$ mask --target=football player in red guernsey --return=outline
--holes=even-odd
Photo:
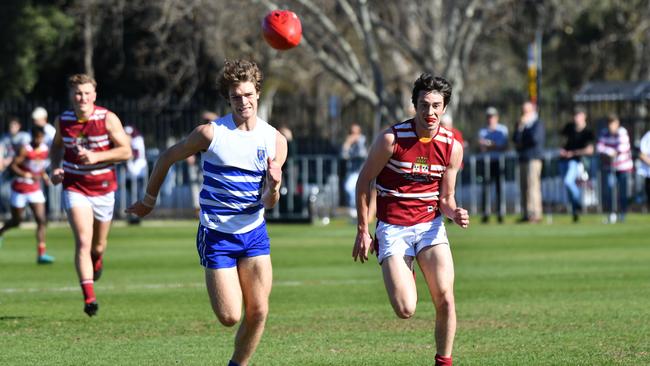
[[[421,269],[436,310],[435,333],[436,350],[435,365],[452,365],[451,356],[456,327],[455,303],[453,294],[454,272],[452,256],[443,219],[444,215],[463,228],[468,228],[469,218],[466,210],[457,206],[454,195],[457,174],[462,162],[463,150],[450,131],[441,126],[440,120],[444,113],[451,97],[451,86],[445,79],[424,73],[415,81],[412,96],[412,102],[416,111],[415,118],[395,124],[381,133],[373,144],[357,181],[356,194],[358,225],[356,238],[352,253],[354,260],[367,261],[369,252],[375,250],[382,269],[385,286],[392,306],[397,316],[406,320],[414,315],[417,301],[417,293],[413,267],[415,259]],[[372,188],[377,190],[376,207],[377,224],[374,245],[369,230],[369,203]]]
[[[5,231],[20,225],[25,207],[29,205],[37,225],[36,233],[37,245],[37,264],[51,264],[55,259],[46,253],[46,245],[45,241],[46,231],[46,220],[45,197],[41,188],[41,179],[49,185],[49,178],[45,172],[49,151],[48,147],[45,141],[45,132],[43,127],[33,126],[31,134],[31,142],[21,147],[10,167],[15,175],[11,185],[11,217],[0,229],[0,241]]]
[[[112,112],[95,104],[97,82],[91,77],[84,74],[76,74],[69,78],[68,83],[70,100],[73,108],[62,113],[55,121],[57,131],[52,146],[52,184],[63,183],[62,201],[75,236],[75,265],[84,297],[84,310],[89,317],[97,314],[98,306],[94,291],[94,281],[98,280],[102,272],[103,264],[103,255],[106,249],[108,235],[112,219],[117,184],[114,164],[129,159],[131,155],[130,139],[124,130],[120,119]]]

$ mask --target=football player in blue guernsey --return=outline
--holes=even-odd
[[[144,198],[128,208],[126,212],[142,217],[153,211],[160,187],[171,165],[201,151],[204,180],[200,196],[200,222],[196,240],[200,263],[205,269],[205,280],[213,311],[222,325],[233,326],[242,320],[235,338],[235,348],[229,365],[247,365],[261,339],[268,312],[268,301],[272,284],[272,268],[270,256],[270,243],[264,219],[264,210],[272,207],[278,202],[282,175],[281,170],[287,155],[287,140],[274,127],[257,117],[258,100],[260,96],[262,73],[254,62],[243,60],[226,60],[219,82],[220,91],[230,104],[232,113],[196,128],[183,140],[161,154],[153,169]],[[245,311],[242,318],[242,304]]]

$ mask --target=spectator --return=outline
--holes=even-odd
[[[639,164],[637,168],[637,172],[640,176],[644,177],[644,182],[646,197],[646,203],[648,212],[650,212],[650,131],[645,133],[640,142]]]
[[[502,200],[502,178],[505,166],[500,164],[500,160],[508,145],[508,130],[506,126],[500,123],[498,110],[494,107],[488,107],[486,110],[486,126],[480,129],[478,135],[478,139],[479,149],[481,154],[478,166],[479,175],[482,172],[482,223],[488,223],[491,210],[489,200],[492,183],[495,183],[496,195],[496,202],[497,219],[499,223],[503,223],[504,209],[501,204]]]
[[[127,202],[133,202],[139,197],[143,196],[145,184],[145,177],[148,176],[148,166],[145,153],[145,146],[144,139],[140,132],[133,126],[127,125],[124,129],[126,133],[131,139],[131,144],[132,155],[130,159],[126,161],[126,185],[125,190]],[[134,215],[129,215],[128,223],[135,224],[140,222],[140,218]]]
[[[32,120],[34,126],[39,126],[43,128],[45,132],[45,143],[50,147],[56,132],[56,128],[48,122],[48,113],[46,109],[39,106],[34,109],[31,116]]]
[[[4,134],[0,140],[0,142],[3,146],[5,151],[3,166],[8,167],[22,146],[30,143],[32,137],[26,132],[21,130],[22,126],[20,120],[16,117],[11,116],[8,120],[8,131]]]
[[[541,222],[542,216],[541,177],[543,151],[545,142],[545,130],[543,122],[538,115],[536,105],[528,101],[522,104],[522,114],[513,135],[513,140],[518,155],[520,171],[520,191],[521,209],[523,214],[518,222],[524,222],[537,223]]]
[[[595,137],[593,132],[587,125],[586,110],[581,107],[577,107],[574,112],[573,122],[567,123],[562,130],[560,134],[566,138],[565,144],[560,150],[560,166],[563,173],[563,180],[571,203],[573,222],[579,222],[579,214],[582,212],[582,193],[577,183],[581,171],[585,172],[583,157],[592,155],[594,150],[593,144]]]
[[[627,187],[630,174],[633,169],[633,163],[631,153],[631,147],[628,133],[626,129],[620,125],[620,121],[617,115],[609,114],[607,121],[607,127],[600,131],[597,146],[597,150],[600,155],[601,163],[601,186],[603,202],[603,210],[608,213],[605,223],[615,223],[624,220],[627,209]]]
[[[347,196],[347,202],[350,217],[355,218],[357,213],[355,200],[356,184],[360,170],[368,153],[366,145],[366,138],[362,131],[361,126],[354,122],[350,127],[350,131],[342,146],[341,153],[342,158],[346,161],[346,176],[344,184],[344,188]]]
[[[442,126],[446,128],[452,132],[454,139],[458,141],[463,148],[463,149],[467,147],[467,142],[463,139],[462,132],[453,126],[453,119],[450,113],[449,112],[444,114],[441,118],[441,122]]]

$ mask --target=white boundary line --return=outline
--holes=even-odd
[[[100,284],[98,287],[103,291],[108,290],[124,291],[143,290],[173,289],[176,288],[201,288],[206,285],[200,281],[195,283],[166,283],[150,284],[128,285],[122,286],[108,285],[104,286]],[[321,286],[344,285],[354,285],[378,283],[381,279],[373,280],[368,280],[350,279],[348,280],[314,280],[298,281],[292,280],[274,281],[273,286],[287,287],[304,286]],[[33,288],[0,288],[0,293],[6,294],[21,293],[62,292],[72,292],[81,291],[77,285],[73,287]]]

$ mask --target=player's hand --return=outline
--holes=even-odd
[[[56,185],[60,184],[63,180],[64,176],[64,170],[61,168],[57,168],[52,171],[50,179],[52,183],[52,184]]]
[[[463,228],[467,228],[469,225],[469,215],[467,210],[460,207],[458,207],[454,210],[454,214],[451,219],[458,225]]]
[[[46,186],[50,186],[52,183],[48,175],[46,174],[42,174],[41,179],[42,177],[43,182]]]
[[[372,245],[373,239],[367,231],[358,231],[356,237],[355,242],[353,247],[352,256],[355,262],[359,259],[363,263],[368,261],[368,253],[373,253],[374,249]]]
[[[277,191],[282,178],[282,172],[280,164],[276,162],[269,157],[267,162],[268,164],[267,172],[267,176],[266,180],[269,187],[271,191]]]
[[[153,209],[153,207],[150,207],[143,204],[142,200],[139,200],[131,205],[131,206],[125,209],[125,213],[135,215],[139,217],[143,217],[149,214]]]
[[[98,163],[98,158],[96,153],[91,150],[86,149],[82,147],[81,146],[78,150],[78,156],[81,162],[86,165],[90,165]]]

